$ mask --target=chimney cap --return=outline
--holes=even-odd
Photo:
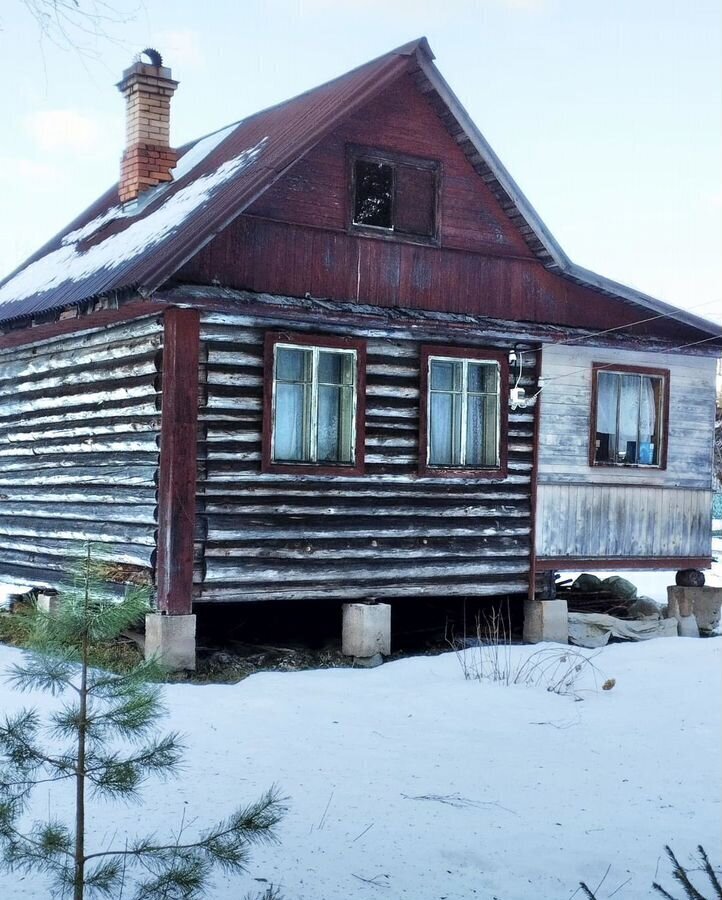
[[[138,83],[142,83],[148,86],[154,83],[173,92],[179,83],[172,79],[172,72],[170,68],[163,65],[163,58],[159,51],[152,48],[147,48],[136,55],[132,65],[123,71],[121,81],[116,85],[121,92]],[[145,61],[142,57],[146,57],[150,61]]]
[[[161,53],[154,48],[149,47],[141,51],[137,56],[135,61],[151,65],[159,68],[163,66],[163,59]],[[142,56],[146,56],[148,60],[143,60]]]

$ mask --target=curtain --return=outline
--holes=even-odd
[[[598,378],[597,401],[597,421],[596,430],[601,433],[614,434],[619,430],[620,437],[624,440],[637,440],[638,434],[641,440],[649,441],[655,432],[656,422],[656,401],[653,380],[649,376],[631,375],[622,375],[615,373],[600,372]],[[617,411],[620,415],[617,423]]]
[[[601,433],[608,434],[615,434],[617,430],[617,408],[618,386],[618,376],[607,372],[600,372],[598,376],[597,395],[597,419],[596,430]]]

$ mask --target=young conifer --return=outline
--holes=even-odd
[[[46,873],[53,884],[53,896],[85,900],[123,896],[137,900],[192,900],[206,896],[210,875],[216,866],[229,873],[246,870],[251,845],[275,840],[275,828],[285,809],[275,789],[189,840],[183,822],[172,838],[162,841],[155,835],[122,838],[119,847],[90,846],[86,805],[87,799],[138,801],[145,781],[152,776],[167,777],[175,773],[184,749],[177,734],[157,735],[157,723],[163,714],[159,670],[151,660],[118,675],[92,667],[94,647],[110,642],[141,620],[148,608],[146,590],[132,589],[121,603],[106,599],[89,553],[72,589],[65,592],[52,616],[38,611],[31,616],[32,640],[23,662],[10,669],[9,680],[20,691],[43,690],[61,698],[59,706],[44,720],[36,709],[26,709],[0,720],[0,863],[14,870]],[[68,823],[55,819],[28,823],[31,797],[36,785],[70,781],[74,788],[74,822]]]

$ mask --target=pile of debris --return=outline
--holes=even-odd
[[[567,600],[568,610],[569,641],[579,646],[594,648],[606,645],[610,639],[644,640],[656,637],[675,636],[705,636],[714,634],[719,626],[722,589],[704,587],[704,575],[692,570],[678,573],[677,584],[668,588],[669,603],[664,607],[649,597],[638,594],[637,586],[619,575],[602,579],[590,573],[583,573],[570,583],[570,579],[557,583],[557,597]]]

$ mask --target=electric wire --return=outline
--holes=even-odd
[[[581,336],[577,335],[567,339],[547,342],[532,350],[515,349],[521,363],[523,353],[538,353],[547,347],[573,344],[594,339],[609,333],[632,328],[636,326],[661,319],[675,318],[674,313],[664,313],[623,325]],[[526,400],[527,404],[538,397],[546,385],[552,382],[573,376],[575,373],[588,371],[589,366],[582,366],[559,375],[548,377],[540,376],[538,390]],[[722,339],[722,332],[700,340],[686,343],[675,347],[657,349],[653,352],[668,354],[678,352],[687,348],[715,340]],[[689,307],[689,311],[713,305],[719,305],[719,301],[705,301],[704,303]],[[610,363],[598,367],[597,371],[613,368],[620,363]],[[517,379],[515,387],[518,387],[521,375]]]

